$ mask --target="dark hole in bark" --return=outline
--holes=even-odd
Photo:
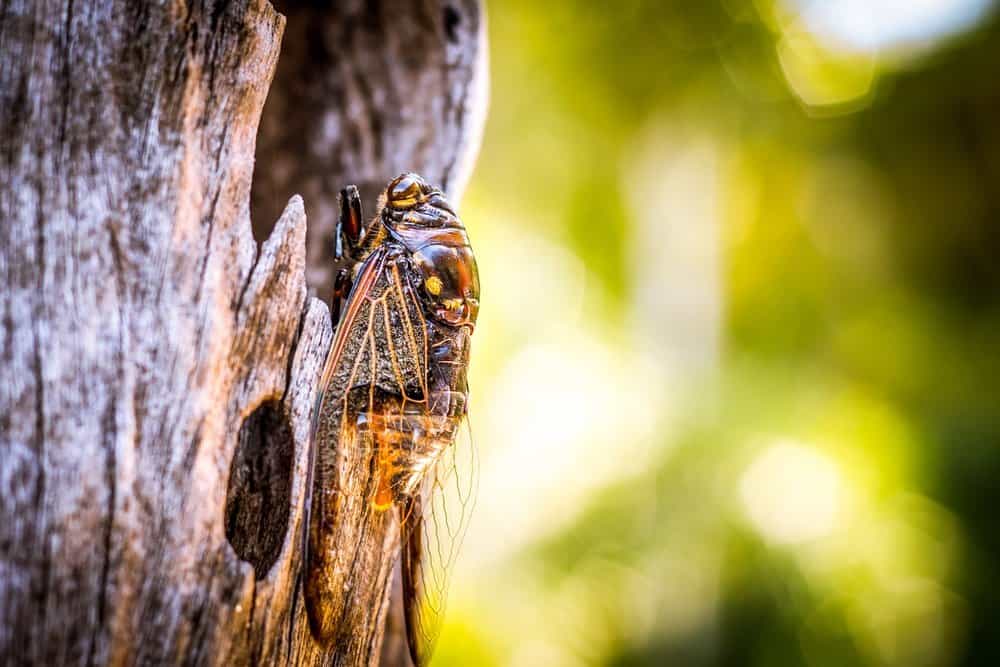
[[[445,5],[443,12],[443,18],[446,35],[448,40],[452,42],[457,42],[459,37],[457,29],[461,21],[461,14],[451,5]]]
[[[226,536],[238,556],[253,565],[257,579],[264,578],[277,559],[283,545],[289,522],[291,481],[293,463],[294,445],[289,416],[280,402],[272,400],[264,403],[245,419],[239,430],[237,447],[231,464],[224,519]]]

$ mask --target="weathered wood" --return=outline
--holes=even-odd
[[[310,273],[322,289],[333,194],[344,182],[359,181],[368,197],[397,171],[416,169],[458,191],[478,128],[472,97],[482,45],[481,14],[476,3],[369,3],[369,9],[294,10],[278,57],[285,21],[263,0],[193,3],[11,1],[0,5],[0,412],[0,664],[371,664],[379,656],[388,572],[355,584],[373,600],[371,619],[357,630],[358,644],[323,655],[309,636],[298,588],[311,411],[319,372],[333,333],[325,305],[306,296],[306,214],[297,192],[304,192],[320,231],[309,244]],[[251,235],[249,203],[258,121],[277,64],[279,70],[261,137],[254,186],[255,210],[288,206],[260,248]],[[335,86],[297,97],[294,63]],[[266,131],[284,117],[309,137],[326,139],[303,154],[296,134]],[[312,53],[318,42],[303,21],[315,21],[331,54],[331,60]]]

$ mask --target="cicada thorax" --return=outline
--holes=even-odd
[[[431,307],[431,317],[452,327],[474,326],[478,314],[480,289],[477,266],[465,227],[442,196],[435,192],[411,210],[402,210],[386,207],[382,210],[383,222],[390,235],[406,247],[423,281],[423,288]]]

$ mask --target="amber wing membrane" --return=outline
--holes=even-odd
[[[411,657],[418,667],[429,663],[443,623],[451,574],[465,535],[474,505],[479,473],[479,463],[467,417],[458,417],[457,437],[441,453],[435,465],[424,477],[419,493],[401,507],[401,522],[404,538],[402,554],[403,589],[408,641]]]

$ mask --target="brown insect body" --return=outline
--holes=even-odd
[[[356,263],[351,273],[356,272],[327,361],[314,414],[311,510],[306,545],[305,599],[312,632],[317,641],[329,645],[342,641],[355,616],[373,613],[355,603],[352,588],[385,568],[380,549],[370,547],[370,539],[384,543],[392,524],[388,510],[396,506],[402,551],[404,605],[411,656],[419,666],[429,659],[442,617],[449,569],[470,509],[474,470],[467,471],[467,481],[455,463],[460,453],[455,441],[467,415],[469,342],[478,309],[478,275],[464,227],[441,194],[414,175],[405,174],[391,182],[378,215],[362,230],[356,192],[346,191],[342,220],[346,258]],[[425,519],[441,501],[446,485],[456,486],[459,505],[446,525]]]

